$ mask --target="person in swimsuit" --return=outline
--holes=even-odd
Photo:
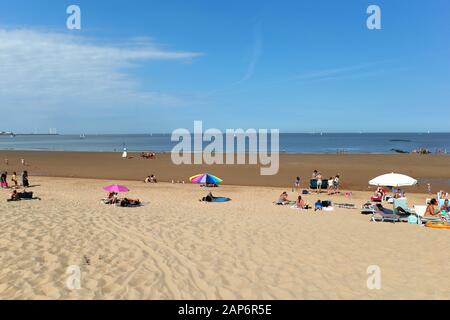
[[[295,181],[294,182],[294,187],[293,189],[298,192],[299,192],[300,186],[300,177],[296,177]]]
[[[288,196],[287,192],[283,192],[280,196],[276,203],[276,204],[281,205],[285,205],[289,204]]]
[[[319,172],[316,177],[317,181],[317,190],[316,188],[317,193],[321,193],[322,185],[322,174]]]
[[[440,211],[437,207],[438,205],[437,200],[433,198],[428,205],[425,212],[425,216],[430,216],[434,217],[439,215]]]

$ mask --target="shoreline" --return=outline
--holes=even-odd
[[[346,151],[338,152],[340,151],[330,152],[301,152],[279,151],[279,155],[308,155],[312,156],[329,155],[361,155],[359,156],[368,155],[416,155],[439,156],[446,156],[450,157],[450,153],[437,153],[421,154],[410,152],[403,153],[397,152],[358,152]],[[1,149],[0,147],[0,152],[44,152],[85,153],[121,153],[124,151],[122,149],[110,150],[75,150],[55,149],[43,148],[29,149],[31,148],[23,149],[11,148]],[[152,149],[150,152],[155,152],[161,154],[171,154],[173,150],[162,150]],[[150,149],[140,150],[133,150],[127,149],[127,153],[135,153],[148,152]],[[192,151],[191,154],[205,152],[203,151]],[[246,155],[259,152],[249,152],[245,152]],[[239,154],[238,152],[233,154]]]
[[[140,153],[128,152],[129,159],[121,159],[121,152],[77,152],[55,151],[4,151],[0,152],[0,170],[10,172],[28,170],[31,176],[37,176],[142,181],[149,175],[155,174],[160,182],[182,181],[189,182],[189,177],[199,173],[208,172],[218,176],[223,179],[225,185],[283,187],[290,190],[296,176],[301,177],[301,188],[308,188],[311,174],[313,170],[321,171],[325,179],[338,173],[341,177],[342,189],[365,191],[373,189],[368,187],[368,181],[376,176],[390,172],[396,172],[409,175],[419,180],[419,185],[406,189],[407,192],[426,192],[427,188],[426,184],[431,183],[433,192],[450,189],[450,162],[446,155],[386,154],[280,154],[280,171],[274,176],[260,176],[260,165],[176,165],[171,162],[171,153],[157,153],[156,159],[141,159]],[[24,167],[20,163],[20,159],[24,159],[28,165]],[[4,159],[8,159],[7,167]]]

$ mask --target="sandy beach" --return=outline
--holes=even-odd
[[[450,299],[449,232],[403,223],[373,223],[358,210],[340,209],[330,212],[301,211],[271,204],[282,191],[291,191],[276,187],[223,186],[213,190],[214,195],[232,197],[231,203],[207,204],[197,201],[207,192],[197,185],[160,183],[151,185],[132,181],[37,177],[31,176],[32,191],[43,200],[6,202],[10,190],[0,190],[0,298],[5,299],[444,299]],[[101,187],[114,182],[127,185],[132,191],[126,196],[140,198],[146,205],[139,208],[119,208],[99,203],[105,193]],[[353,197],[319,195],[321,200],[329,199],[335,202],[350,202],[358,207],[368,199],[370,192],[353,192]],[[67,268],[72,265],[79,266],[81,273],[81,289],[72,291],[67,288]],[[368,277],[367,268],[372,265],[379,266],[381,271],[381,290],[368,290],[366,283]],[[423,204],[427,195],[416,193],[408,196],[409,205]],[[315,202],[319,196],[314,194],[305,196],[309,203]]]
[[[223,178],[226,185],[255,186],[266,186],[290,188],[298,175],[302,178],[302,187],[308,187],[312,171],[316,169],[322,172],[325,179],[340,173],[342,186],[348,190],[368,191],[368,181],[379,175],[390,172],[402,173],[416,178],[419,183],[416,187],[408,188],[408,192],[427,192],[427,183],[431,183],[433,192],[450,189],[450,157],[445,155],[394,154],[393,155],[371,154],[280,154],[280,169],[277,175],[269,176],[261,176],[259,165],[173,165],[170,153],[160,154],[153,160],[148,160],[141,158],[139,153],[129,153],[129,159],[121,159],[121,152],[61,152],[17,151],[0,151],[0,168],[11,173],[15,170],[18,174],[25,169],[35,176],[130,180],[143,181],[147,175],[155,174],[158,179],[163,182],[178,181],[188,181],[189,177],[202,172],[209,172]],[[27,166],[21,166],[21,159],[25,159]],[[8,166],[4,165],[4,159],[8,159]]]

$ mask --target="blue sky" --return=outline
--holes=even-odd
[[[188,1],[88,0],[72,1],[52,0],[28,1],[22,0],[8,1],[0,0],[0,111],[4,116],[0,130],[12,130],[18,132],[46,131],[54,127],[61,133],[131,133],[170,132],[176,128],[192,128],[194,120],[203,120],[205,128],[277,128],[283,132],[424,131],[450,131],[450,4],[449,0],[383,1],[344,0],[340,1],[262,1],[246,0]],[[72,4],[80,5],[82,14],[82,30],[66,29],[66,8]],[[371,4],[380,5],[382,12],[382,30],[368,30],[366,26],[367,8]]]

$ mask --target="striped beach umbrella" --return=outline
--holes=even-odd
[[[219,184],[224,181],[213,175],[206,173],[202,174],[199,174],[194,176],[189,179],[192,183],[203,184]]]

